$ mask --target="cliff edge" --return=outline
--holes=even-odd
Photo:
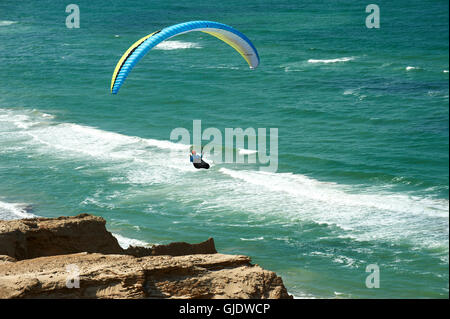
[[[133,247],[122,249],[113,235],[105,229],[106,221],[102,218],[86,214],[82,214],[75,217],[39,218],[5,221],[0,221],[0,298],[189,298],[244,298],[267,299],[293,298],[287,292],[280,277],[273,272],[252,264],[249,257],[240,255],[226,255],[217,253],[213,238],[198,244],[190,244],[182,242],[150,247]]]

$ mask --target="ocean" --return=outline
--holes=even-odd
[[[213,236],[219,253],[250,255],[253,262],[280,275],[289,292],[298,298],[449,298],[449,5],[447,1],[377,1],[380,11],[380,28],[366,27],[366,3],[359,1],[254,1],[138,1],[134,0],[74,1],[80,8],[80,28],[66,28],[66,1],[28,1],[0,0],[0,220],[38,216],[49,217],[90,213],[107,219],[107,228],[118,238],[122,246],[169,243],[174,241],[199,242]],[[201,120],[202,128],[215,128],[224,134],[226,128],[278,128],[277,172],[263,171],[258,163],[212,163],[210,170],[196,170],[189,161],[189,146],[170,139],[171,132],[178,127],[193,132],[193,120]],[[250,70],[244,60],[228,45],[204,33],[194,32],[171,38],[148,53],[133,70],[117,95],[110,94],[110,81],[116,63],[131,44],[150,33],[171,25],[191,20],[212,20],[231,25],[246,35],[257,48],[261,62],[257,70]],[[374,264],[378,270],[379,287],[368,288],[367,282]],[[244,154],[257,154],[247,141],[245,148],[233,150]]]

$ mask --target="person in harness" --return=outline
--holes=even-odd
[[[193,166],[198,169],[202,169],[201,168],[205,169],[209,169],[210,165],[204,161],[203,162],[202,156],[203,158],[203,154],[199,155],[200,154],[197,154],[195,150],[192,150],[190,154],[190,162],[193,163]]]

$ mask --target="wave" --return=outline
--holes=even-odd
[[[238,70],[242,69],[240,67],[225,65],[206,65],[208,66],[203,66],[204,68],[209,69],[223,69],[234,70]],[[197,64],[196,66],[195,64],[195,68],[198,68]]]
[[[115,184],[140,185],[127,191],[126,196],[138,196],[143,187],[156,184],[168,187],[167,200],[176,202],[182,205],[191,205],[193,197],[203,202],[193,210],[193,214],[214,210],[218,215],[222,211],[244,212],[261,219],[271,216],[290,225],[303,221],[338,227],[355,240],[409,241],[429,247],[448,245],[448,200],[414,196],[407,193],[395,193],[383,188],[362,189],[357,187],[319,181],[301,174],[285,173],[271,173],[258,171],[231,169],[226,167],[200,172],[189,164],[187,154],[189,146],[171,142],[125,135],[96,128],[72,123],[58,123],[36,112],[32,115],[23,111],[0,110],[0,120],[11,130],[11,136],[21,136],[20,145],[26,146],[27,154],[35,152],[54,158],[60,158],[65,162],[68,158],[77,169],[89,163],[89,170],[97,169],[110,174],[107,182]],[[102,208],[113,209],[122,207],[121,196],[113,197],[101,193],[86,198],[82,205],[94,205]],[[158,188],[145,188],[147,195],[151,195],[154,189],[156,198],[161,197]],[[199,177],[193,174],[201,174],[202,182],[193,187],[191,182]],[[2,134],[0,144],[4,138],[7,134]],[[247,153],[253,150],[241,149]],[[34,125],[21,125],[26,123]]]
[[[324,201],[338,205],[343,205],[359,207],[364,206],[368,208],[373,208],[381,210],[400,212],[408,211],[410,213],[421,215],[428,214],[435,216],[440,214],[444,217],[448,217],[448,201],[444,200],[438,201],[409,196],[394,194],[366,194],[346,192],[340,189],[338,184],[333,183],[321,182],[303,175],[288,173],[273,173],[257,171],[233,170],[225,168],[220,168],[221,172],[237,179],[240,179],[253,184],[265,187],[271,191],[277,191],[294,195],[294,197],[302,198],[307,198],[318,201]]]
[[[89,158],[93,159],[88,162],[97,162],[99,166],[110,167],[109,170],[117,170],[114,177],[118,183],[144,184],[159,184],[166,180],[174,180],[177,173],[194,169],[190,166],[186,166],[186,160],[188,152],[190,146],[167,141],[162,141],[154,139],[146,139],[134,136],[129,136],[92,127],[70,123],[63,123],[55,125],[32,127],[23,133],[32,138],[29,142],[36,152],[63,159],[77,159],[81,162],[85,162]]]
[[[0,122],[12,124],[17,129],[23,133],[29,135],[37,142],[62,150],[81,152],[96,157],[116,157],[120,158],[120,152],[112,152],[119,147],[134,144],[143,148],[148,147],[158,147],[156,148],[178,151],[185,151],[189,149],[190,145],[186,145],[164,140],[148,139],[111,132],[106,131],[93,127],[70,123],[56,123],[50,121],[55,117],[46,113],[15,112],[7,109],[0,109]]]
[[[171,142],[172,141],[163,140],[147,139],[142,140],[149,146],[159,147],[157,148],[172,150],[185,151],[189,150],[191,146],[189,145]]]
[[[264,240],[264,237],[262,236],[258,237],[252,238],[240,238],[240,240],[245,241],[259,241]]]
[[[354,60],[354,57],[342,57],[344,58],[326,59],[310,59],[309,58],[308,63],[314,63],[312,64],[318,63],[322,63],[326,64],[331,63],[345,62]]]
[[[8,26],[14,24],[18,23],[17,22],[17,21],[1,20],[0,21],[0,27],[4,26]]]
[[[351,61],[355,59],[354,57],[342,57],[344,58],[326,59],[310,59],[305,62],[304,60],[302,61],[293,62],[281,65],[280,66],[284,71],[285,72],[305,72],[307,69],[309,64],[328,64],[333,63],[346,62]]]
[[[361,93],[361,88],[358,88],[354,89],[348,89],[344,90],[343,95],[351,95],[357,97],[361,100],[365,99],[368,96],[366,95]]]
[[[112,233],[113,236],[117,239],[120,246],[124,249],[126,249],[130,247],[131,246],[149,246],[149,243],[139,240],[126,237],[123,236],[116,233]]]
[[[356,91],[355,89],[348,89],[344,91],[343,95],[354,95]]]
[[[163,50],[170,50],[185,49],[189,49],[193,48],[198,49],[203,48],[197,43],[192,42],[174,41],[164,41],[154,47],[154,49]]]
[[[14,219],[31,218],[38,217],[30,212],[30,205],[22,203],[9,203],[0,201],[0,220],[10,220]]]
[[[415,70],[419,70],[421,68],[412,66],[408,66],[404,69],[407,71]]]
[[[288,66],[284,67],[284,72],[304,72],[304,70],[302,69],[295,68],[293,67]]]
[[[174,179],[177,173],[194,170],[192,165],[186,166],[186,160],[190,145],[180,144],[165,140],[147,139],[102,130],[98,128],[71,123],[59,123],[45,113],[23,110],[0,109],[0,127],[5,133],[1,135],[0,144],[0,149],[3,149],[3,144],[11,152],[11,146],[19,145],[23,148],[16,150],[28,153],[32,152],[42,154],[63,160],[72,159],[77,161],[74,167],[80,170],[84,167],[87,159],[89,163],[97,163],[101,167],[112,167],[108,170],[118,170],[111,180],[116,183],[149,184],[160,183],[167,179]],[[96,204],[88,200],[83,204]],[[113,162],[117,167],[105,164]],[[162,167],[161,163],[166,163]]]
[[[270,211],[270,206],[275,204],[275,214],[280,214],[291,220],[305,220],[324,225],[334,225],[349,233],[350,237],[357,240],[388,240],[397,241],[410,240],[417,244],[424,245],[428,247],[446,246],[448,242],[448,200],[419,197],[401,193],[393,193],[379,189],[374,189],[364,192],[359,189],[343,185],[318,181],[303,175],[288,173],[273,173],[256,171],[234,170],[221,167],[220,172],[233,178],[235,186],[246,191],[243,193],[254,193],[258,200],[254,207],[251,207],[251,201],[247,199],[246,212],[253,209],[262,213]],[[436,227],[442,230],[436,232]]]
[[[23,110],[21,111],[17,110],[0,108],[0,123],[5,125],[10,124],[14,125],[17,129],[27,129],[33,126],[41,124],[47,124],[56,117],[50,114],[39,111],[35,109],[29,110]],[[5,127],[6,129],[9,127]]]
[[[244,155],[256,154],[259,151],[254,150],[244,149],[240,149],[238,150],[239,154]]]

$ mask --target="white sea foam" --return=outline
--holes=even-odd
[[[154,49],[165,50],[170,50],[185,49],[189,49],[193,48],[197,49],[202,48],[198,43],[190,42],[177,41],[171,40],[173,41],[164,41],[157,45]]]
[[[111,210],[115,208],[114,204],[102,201],[97,198],[93,197],[88,197],[84,200],[79,204],[85,206],[93,205],[102,208],[110,209]]]
[[[355,89],[348,89],[344,90],[343,95],[351,95],[357,97],[361,100],[365,99],[368,96],[364,94],[361,94],[361,88],[357,88]]]
[[[290,66],[286,66],[285,68],[284,66],[284,71],[287,72],[304,72],[305,70],[297,68]]]
[[[355,92],[356,91],[352,89],[349,89],[345,90],[343,94],[346,95],[353,95]]]
[[[245,241],[259,241],[264,240],[264,237],[262,236],[258,237],[250,238],[240,238],[240,240]]]
[[[292,295],[294,299],[317,299],[317,297],[310,294],[309,293],[297,292],[295,295],[293,294],[289,291],[289,295],[290,294]]]
[[[0,123],[7,128],[6,125],[10,124],[14,125],[17,129],[27,129],[35,125],[42,123],[49,123],[50,120],[54,119],[53,115],[47,113],[41,112],[35,109],[29,110],[17,110],[0,108]]]
[[[373,208],[381,210],[402,212],[405,211],[421,215],[425,214],[446,216],[448,211],[448,201],[445,200],[439,201],[398,194],[375,194],[351,193],[351,188],[346,192],[342,186],[332,183],[322,182],[315,180],[303,175],[288,173],[274,173],[255,171],[250,171],[232,170],[225,168],[221,168],[220,171],[235,178],[240,179],[252,184],[262,186],[272,191],[277,191],[293,195],[296,197],[302,197],[318,201],[324,201],[328,203],[334,203],[338,205]]]
[[[166,141],[134,137],[77,124],[53,122],[49,125],[45,124],[48,120],[39,115],[28,115],[22,119],[21,112],[10,112],[9,117],[3,114],[0,108],[0,120],[7,124],[8,118],[13,123],[32,122],[38,125],[13,125],[13,135],[21,134],[30,140],[20,145],[28,145],[28,154],[38,152],[52,157],[96,163],[100,169],[111,173],[110,183],[115,183],[147,185],[159,184],[171,189],[165,195],[167,200],[183,204],[192,202],[193,196],[202,202],[192,214],[213,210],[220,214],[222,210],[244,212],[263,221],[268,216],[274,216],[288,224],[309,221],[320,224],[335,225],[347,232],[349,237],[359,240],[409,240],[428,247],[448,245],[448,200],[413,196],[406,193],[395,193],[381,189],[363,190],[353,187],[319,181],[300,174],[264,172],[221,168],[216,172],[196,170],[188,161],[187,153],[189,146]],[[106,198],[101,193],[96,198],[95,194],[86,198],[85,205],[93,205],[113,209],[120,198]],[[191,182],[197,178],[194,174],[202,174],[202,182],[193,187]],[[81,167],[78,161],[73,168]]]
[[[113,236],[117,239],[119,244],[123,249],[127,249],[130,246],[149,246],[149,243],[139,240],[126,237],[123,236],[116,233],[112,233]]]
[[[407,70],[405,71],[409,71],[419,69],[418,67],[411,66],[407,66],[405,69]]]
[[[15,114],[8,110],[3,111],[5,112],[0,113],[0,122],[9,123],[13,124],[16,128],[24,129],[28,128],[36,123],[32,121],[28,115],[24,114]]]
[[[449,73],[449,70],[443,70],[443,73]]]
[[[240,189],[246,205],[242,205],[241,209],[258,211],[263,214],[270,212],[278,214],[282,212],[285,218],[308,220],[329,225],[335,225],[346,231],[350,232],[352,238],[360,240],[371,240],[375,239],[390,240],[412,240],[417,243],[429,247],[436,245],[445,245],[448,241],[448,200],[440,200],[416,197],[405,194],[391,193],[379,190],[368,193],[363,193],[347,186],[318,181],[302,175],[285,173],[270,173],[266,172],[233,170],[221,167],[220,172],[233,178],[235,187]],[[248,193],[254,194],[257,199],[255,204],[248,199]],[[435,231],[436,227],[440,228],[439,232]],[[241,184],[235,180],[242,180]]]
[[[145,139],[144,141],[147,145],[152,146],[154,146],[163,149],[174,150],[185,151],[190,149],[190,145],[187,145],[173,142],[165,140]]]
[[[211,69],[221,69],[236,70],[240,70],[240,68],[235,66],[225,65],[206,65],[208,66],[204,66],[204,68]],[[195,66],[196,68],[199,66]]]
[[[8,220],[26,218],[30,218],[37,217],[28,211],[30,206],[26,204],[22,203],[9,203],[0,201],[0,220]]]
[[[256,154],[258,152],[255,150],[243,149],[239,149],[239,154],[244,155]]]
[[[67,158],[78,159],[84,162],[88,156],[97,161],[109,162],[104,169],[118,171],[114,173],[114,182],[138,184],[156,184],[175,179],[178,173],[195,170],[192,165],[186,165],[186,160],[190,145],[185,145],[168,141],[152,139],[145,139],[102,130],[97,128],[70,123],[46,125],[24,125],[29,119],[22,119],[16,127],[21,127],[19,133],[32,139],[26,143],[37,152],[63,159]],[[100,202],[95,198],[87,198],[82,204],[92,204],[106,208],[114,208],[111,203]],[[115,162],[116,167],[109,165],[111,161]],[[80,170],[80,164],[74,167]],[[19,121],[14,119],[15,123]]]
[[[342,57],[344,58],[326,59],[310,59],[309,58],[308,63],[322,63],[327,64],[332,63],[345,62],[354,60],[354,57]]]
[[[9,26],[13,24],[15,24],[18,22],[16,21],[4,20],[0,20],[0,27],[5,26]]]
[[[185,151],[189,150],[189,145],[185,145],[172,142],[152,139],[143,139],[139,137],[123,135],[118,133],[105,131],[92,127],[69,123],[64,123],[56,125],[39,127],[34,129],[28,130],[25,132],[37,142],[57,150],[62,151],[77,153],[82,156],[86,155],[102,159],[123,160],[145,160],[147,154],[150,159],[153,152],[147,148],[154,147],[171,151]]]

